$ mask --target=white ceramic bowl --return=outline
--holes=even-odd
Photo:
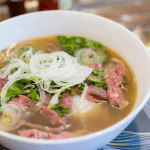
[[[135,117],[144,106],[146,103],[150,94],[150,59],[145,47],[140,40],[136,37],[129,31],[125,28],[118,24],[112,21],[102,17],[90,14],[78,12],[68,11],[47,11],[43,12],[40,12],[28,14],[13,18],[0,23],[0,48],[1,50],[15,42],[19,42],[23,40],[39,36],[52,35],[62,34],[83,36],[91,39],[101,43],[111,48],[116,51],[126,59],[132,68],[136,76],[138,84],[138,94],[136,103],[131,113],[125,118],[119,122],[112,126],[101,131],[84,136],[78,137],[62,140],[43,140],[31,139],[25,138],[0,131],[0,143],[10,149],[17,150],[77,150],[91,150],[97,149],[103,146],[108,143],[112,140],[124,130]]]

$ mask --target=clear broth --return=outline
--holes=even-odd
[[[70,132],[75,136],[79,136],[91,133],[102,130],[118,122],[127,116],[131,111],[136,101],[137,93],[137,84],[134,73],[131,68],[129,64],[118,54],[113,50],[107,47],[105,48],[111,53],[112,57],[118,58],[119,59],[125,64],[126,68],[126,78],[128,82],[128,86],[127,84],[126,87],[128,92],[124,97],[129,103],[129,105],[123,109],[112,107],[109,103],[105,101],[101,103],[97,103],[95,104],[93,109],[90,109],[84,113],[81,114],[75,113],[72,114],[67,116],[67,120],[69,121],[69,127],[65,130]],[[46,50],[48,43],[52,43],[56,45],[56,49],[63,50],[58,43],[58,40],[56,36],[48,36],[44,37],[40,37],[32,39],[27,40],[19,43],[15,46],[16,48],[25,45],[34,45],[37,49],[46,51]],[[27,121],[31,123],[38,124],[44,126],[48,126],[51,124],[48,120],[50,119],[43,117],[41,117],[39,111],[38,113],[28,119]],[[29,127],[23,125],[23,126],[16,130],[9,132],[19,135],[18,131],[21,131],[25,129],[29,129]]]

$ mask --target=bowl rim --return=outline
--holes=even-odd
[[[6,131],[0,131],[0,135],[9,139],[10,139],[25,143],[42,144],[54,144],[56,145],[69,143],[73,143],[85,141],[90,139],[95,138],[101,135],[105,135],[105,134],[117,129],[118,127],[123,125],[126,121],[131,119],[135,117],[144,106],[148,100],[150,96],[150,90],[148,93],[140,104],[135,110],[130,112],[125,118],[111,126],[102,130],[92,133],[78,137],[76,137],[65,139],[52,140],[42,139],[43,140],[38,139],[34,139],[22,137],[20,136],[5,132]],[[31,16],[31,17],[36,15],[43,14],[55,13],[59,14],[64,15],[69,13],[73,15],[81,15],[87,17],[93,17],[98,20],[100,20],[98,19],[104,20],[113,24],[119,28],[121,28],[127,32],[132,36],[137,39],[139,43],[147,53],[148,55],[148,53],[144,44],[131,32],[128,29],[117,23],[116,22],[101,16],[84,12],[73,11],[67,10],[49,10],[45,11],[33,12],[31,13],[25,14],[18,16],[5,20],[0,23],[0,28],[1,26],[1,25],[9,23],[11,21],[25,17]]]

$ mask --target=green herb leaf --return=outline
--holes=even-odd
[[[30,97],[33,101],[36,105],[40,100],[39,94],[37,92],[37,88],[33,88],[35,89],[31,88],[31,90],[30,94],[27,95],[27,97]]]
[[[20,80],[19,80],[15,82],[11,85],[7,91],[5,98],[5,102],[7,102],[12,98],[16,97],[18,95],[22,94],[26,94],[30,93],[29,96],[30,94],[29,98],[31,95],[31,99],[33,97],[32,101],[33,100],[36,104],[39,99],[39,95],[37,94],[38,90],[37,88],[35,89],[32,88],[31,90],[29,89],[25,89],[24,86],[28,84],[31,84],[31,80],[29,79],[22,79]],[[36,90],[36,94],[35,92]]]
[[[125,82],[121,84],[124,85],[124,86],[129,84],[126,82]]]
[[[10,64],[10,61],[6,61],[5,64],[8,65]]]
[[[78,85],[79,89],[82,85],[80,82]]]
[[[64,115],[68,113],[69,113],[70,109],[70,108],[62,106],[60,106],[60,105],[62,101],[61,98],[58,103],[53,105],[49,107],[48,108],[52,109],[57,112],[58,110],[60,112],[59,116],[62,117],[66,116]]]
[[[25,87],[21,84],[16,83],[18,82],[14,82],[9,88],[7,91],[5,98],[5,100],[6,102],[10,100],[12,98],[20,94],[23,94],[24,88]]]
[[[74,96],[75,94],[75,92],[73,91],[71,91],[71,95]]]
[[[18,52],[18,56],[21,56],[23,54],[20,52]]]
[[[103,82],[99,82],[95,83],[95,86],[98,87],[103,85]]]
[[[63,113],[59,114],[60,117],[64,117],[65,115],[65,113]]]
[[[63,95],[59,94],[58,98],[62,98],[62,96]]]
[[[94,96],[98,96],[98,94],[97,93],[93,93]]]
[[[92,82],[98,82],[99,84],[100,80],[98,79],[86,77],[86,79]]]
[[[89,39],[83,38],[85,37],[74,36],[66,35],[68,36],[61,35],[59,36],[57,36],[59,41],[61,45],[61,46],[65,48],[65,52],[66,52],[71,55],[74,55],[74,52],[79,49],[87,47],[94,48],[94,47],[97,48],[101,48],[102,46],[101,44],[93,41]],[[92,55],[91,57],[93,57]]]
[[[108,60],[104,60],[102,63],[102,65],[107,66],[108,64]]]
[[[119,107],[118,103],[117,105],[116,103],[115,107]]]
[[[104,72],[102,71],[96,72],[98,71],[93,70],[92,73],[96,76],[104,77]]]
[[[83,92],[80,90],[78,90],[77,93],[80,94]]]

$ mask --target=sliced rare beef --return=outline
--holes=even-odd
[[[60,126],[53,128],[53,127],[38,125],[40,124],[34,124],[29,122],[25,122],[24,125],[31,128],[35,128],[43,131],[55,133],[59,133],[63,131],[65,128],[65,126],[64,125],[60,125]]]
[[[113,58],[111,59],[113,63],[114,62],[116,65],[116,67],[115,68],[118,75],[124,75],[126,71],[125,65],[124,65],[122,61],[121,61],[116,58]]]
[[[75,95],[81,96],[83,90],[81,89],[77,86],[74,87],[70,90],[75,92]],[[81,92],[81,94],[78,93],[78,90],[82,91]]]
[[[24,137],[38,139],[49,139],[49,134],[45,132],[40,131],[36,129],[28,129],[30,130],[26,130],[21,133],[21,136]]]
[[[66,91],[62,94],[62,99],[61,97],[62,103],[60,105],[65,107],[69,107],[70,109],[70,113],[72,110],[73,100],[73,96],[70,94],[68,90]]]
[[[64,139],[73,137],[71,133],[67,132],[63,132],[59,134],[55,134],[51,133],[43,132],[36,129],[28,129],[30,130],[26,130],[21,133],[21,136],[24,137],[28,138],[41,139],[50,139],[54,140],[59,139]]]
[[[122,79],[123,81],[123,75],[125,74],[126,70],[126,69],[123,63],[119,60],[115,58],[110,61],[112,61],[111,65],[108,66],[108,69],[107,67],[105,71],[106,75],[105,73],[106,82],[108,86],[107,92],[109,101],[111,102],[109,103],[114,105],[117,104],[122,108],[126,107],[128,104],[128,102],[127,101],[123,99],[122,94],[124,91],[125,90],[121,89]]]
[[[0,78],[0,91],[1,93],[2,89],[8,80],[7,77],[6,78],[2,79],[4,78]]]
[[[12,103],[16,105],[20,108],[25,107],[30,107],[35,105],[33,101],[31,101],[33,100],[28,97],[24,95],[19,95],[16,97],[12,98],[10,102],[8,103]]]
[[[49,115],[51,119],[51,121],[53,125],[59,125],[57,126],[64,125],[66,124],[66,122],[63,118],[59,117],[57,113],[55,111],[44,106],[42,106],[41,109],[41,114]]]
[[[115,68],[111,68],[111,70],[110,68],[106,74],[105,74],[104,78],[108,79],[108,78],[112,80],[113,80],[117,77],[117,73]]]
[[[63,132],[59,134],[54,134],[50,133],[49,138],[54,140],[58,139],[62,139],[71,138],[74,136],[70,133],[68,132],[63,131],[65,132]]]
[[[113,80],[108,79],[106,80],[108,87],[107,92],[110,102],[110,104],[120,104],[122,99],[122,95],[121,88],[119,86],[113,85],[115,84],[111,81]]]
[[[106,81],[108,86],[107,93],[109,98],[110,104],[114,105],[117,104],[118,104],[120,108],[122,108],[126,107],[129,103],[128,101],[124,100],[122,95],[123,91],[120,87],[121,86],[116,85],[111,81],[113,80],[107,79]]]
[[[94,85],[89,85],[88,88],[88,89],[86,96],[87,99],[98,101],[96,100],[107,100],[108,99],[107,92],[101,87],[97,87]]]
[[[65,128],[65,126],[64,125],[60,125],[59,127],[54,128],[50,127],[52,128],[49,127],[49,132],[55,133],[59,133],[63,131]]]

